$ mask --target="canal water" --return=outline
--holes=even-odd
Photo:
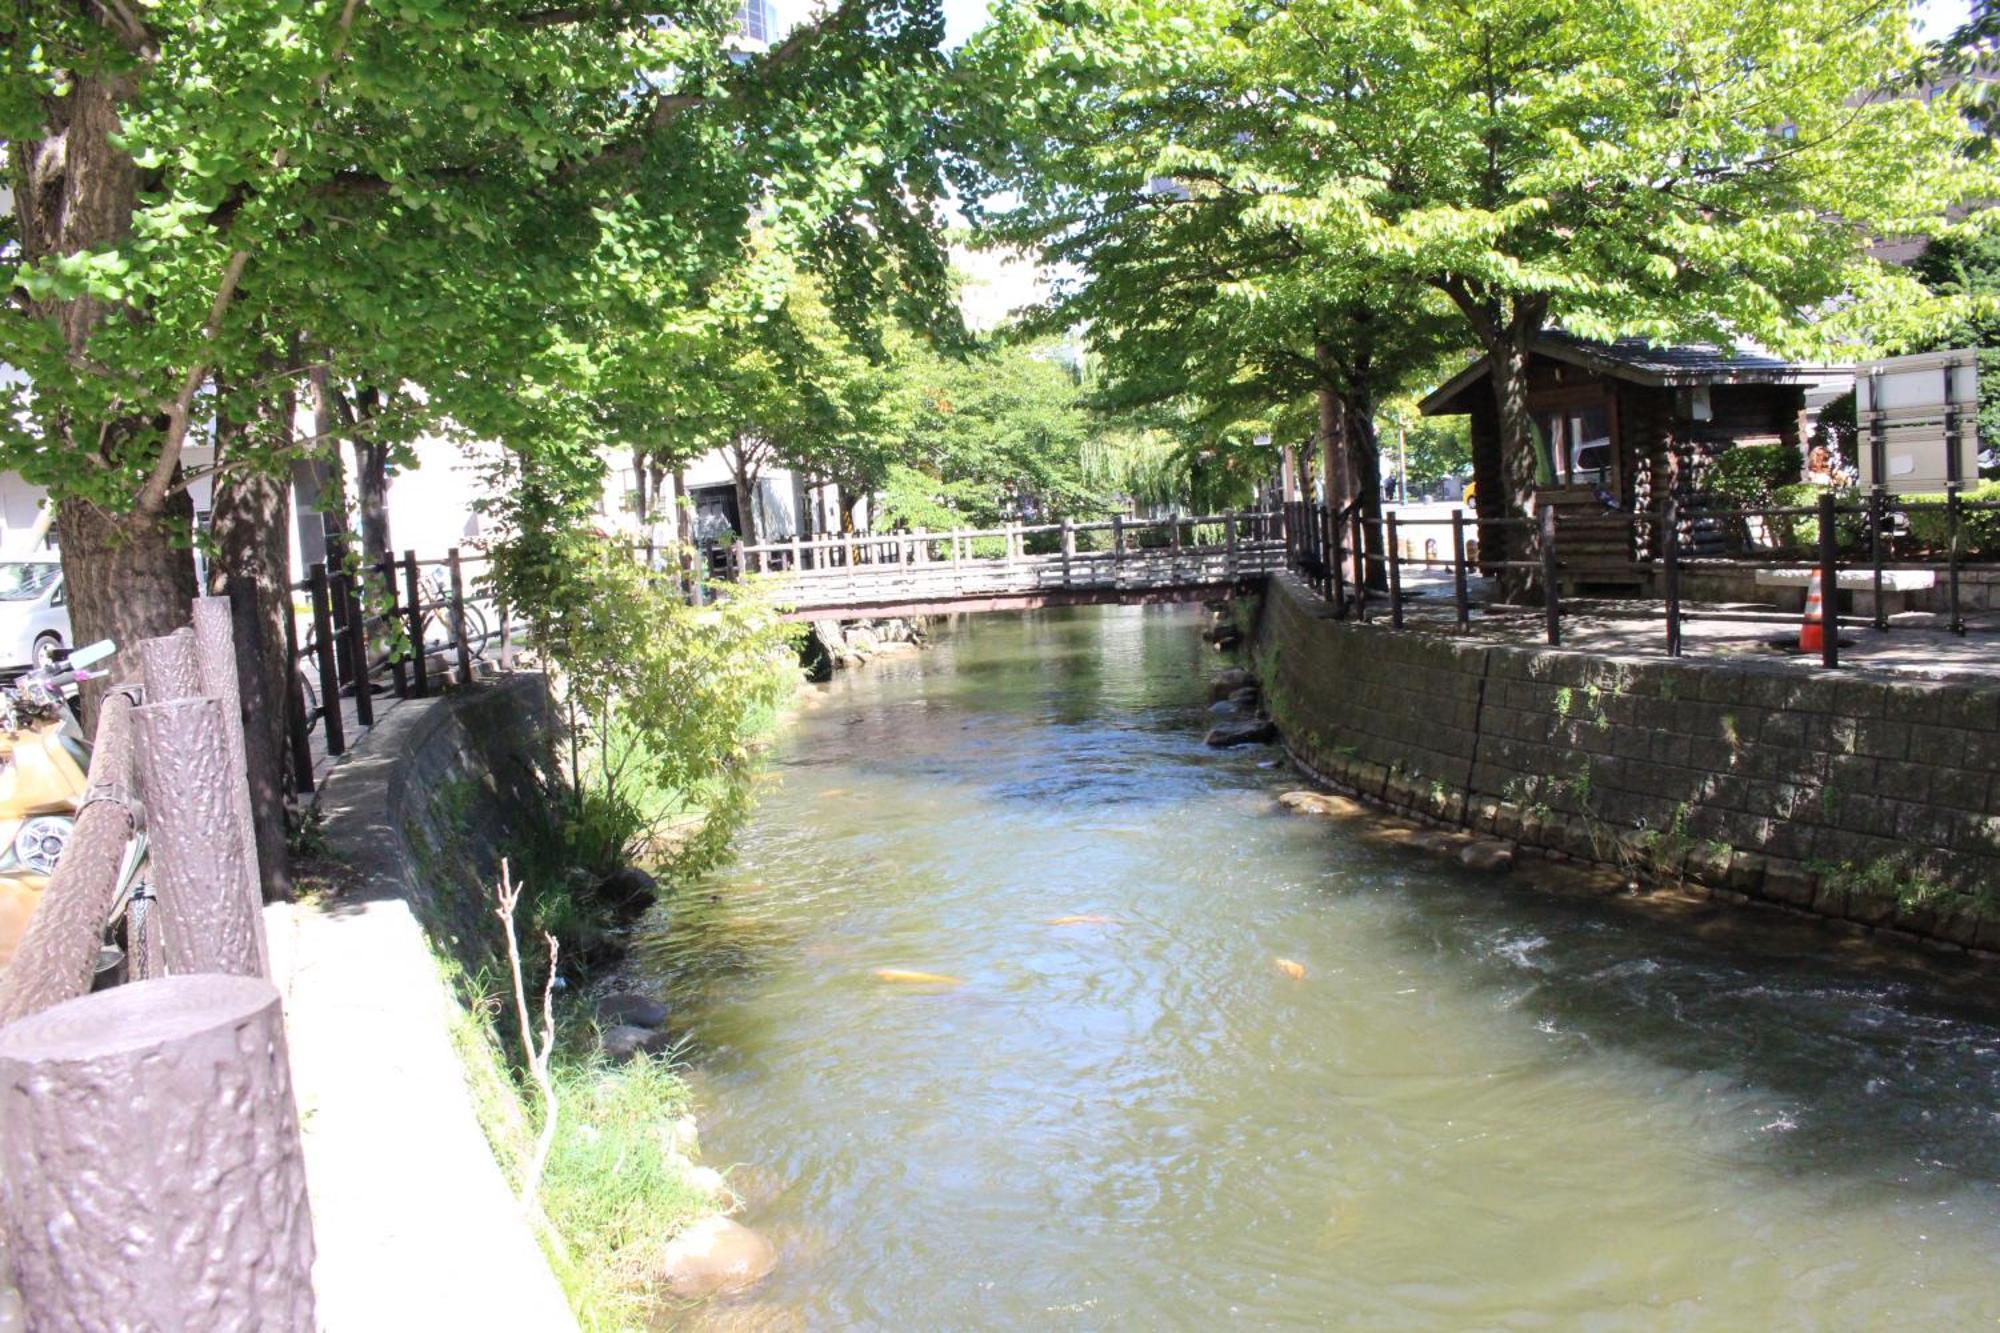
[[[1216,664],[1188,610],[1098,609],[960,620],[927,653],[848,673],[815,694],[782,741],[738,862],[705,893],[684,896],[644,956],[691,1025],[706,1162],[731,1170],[780,1265],[754,1294],[682,1315],[696,1326],[740,1328],[1786,1328],[1991,1327],[2000,1312],[2000,1023],[1919,970],[1857,970],[1829,934],[1748,912],[1726,933],[1486,877],[1276,810],[1275,795],[1297,785],[1271,750],[1207,751],[1205,678]],[[946,975],[958,984],[882,980],[882,969]]]

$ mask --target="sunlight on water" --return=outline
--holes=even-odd
[[[732,1174],[782,1261],[758,1292],[693,1315],[706,1326],[751,1328],[1216,1326],[1856,1328],[1991,1325],[2000,1312],[1993,1262],[2000,1224],[2000,1026],[1909,973],[1861,973],[1798,949],[1799,927],[1757,915],[1719,942],[1623,908],[1482,878],[1275,811],[1274,795],[1297,783],[1264,751],[1205,750],[1205,675],[1216,663],[1189,611],[1110,609],[962,621],[924,656],[865,669],[815,693],[784,744],[738,863],[706,893],[683,897],[646,955],[694,1034],[705,1159]],[[1784,934],[1785,948],[1755,948],[1743,935]]]

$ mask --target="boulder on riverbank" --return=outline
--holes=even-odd
[[[652,1028],[620,1023],[607,1028],[600,1033],[600,1047],[606,1059],[614,1063],[623,1063],[644,1055],[659,1054],[667,1048],[670,1039],[666,1033]]]
[[[1209,696],[1212,701],[1218,701],[1229,697],[1242,689],[1255,686],[1255,679],[1248,670],[1238,667],[1231,667],[1215,673],[1211,678],[1209,686]]]
[[[653,906],[657,898],[658,884],[652,875],[637,867],[628,866],[616,871],[601,882],[598,893],[618,924],[629,925],[637,921]]]
[[[1268,744],[1277,738],[1276,724],[1267,719],[1249,719],[1249,720],[1220,723],[1209,731],[1205,738],[1205,745],[1216,748],[1225,748],[1249,744]]]
[[[669,1014],[668,1007],[658,999],[634,992],[624,991],[606,994],[596,1002],[595,1009],[599,1022],[609,1026],[628,1026],[655,1029],[663,1027]]]
[[[668,1243],[662,1256],[661,1279],[674,1294],[690,1300],[743,1291],[765,1277],[775,1265],[776,1253],[770,1242],[752,1230],[725,1217],[711,1216],[691,1225]]]

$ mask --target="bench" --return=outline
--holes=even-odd
[[[1933,570],[1883,570],[1881,577],[1883,612],[1892,615],[1909,609],[1909,595],[1934,588],[1937,576]],[[1876,609],[1874,603],[1875,575],[1871,569],[1842,569],[1836,573],[1838,588],[1854,593],[1854,615],[1873,615]],[[1800,601],[1803,606],[1803,592],[1816,572],[1808,567],[1757,569],[1754,582],[1760,587],[1796,588],[1802,591]]]

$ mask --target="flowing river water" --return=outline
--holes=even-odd
[[[1787,1328],[1992,1327],[2000,1302],[2000,1016],[1966,998],[1978,988],[1926,965],[1855,967],[1837,935],[1765,913],[1715,907],[1676,917],[1469,872],[1276,807],[1275,795],[1299,784],[1270,749],[1207,751],[1205,677],[1216,664],[1188,610],[1101,609],[959,620],[924,655],[876,663],[815,692],[783,738],[736,864],[705,893],[685,895],[643,957],[692,1030],[706,1162],[730,1168],[781,1262],[753,1294],[683,1315],[698,1326],[748,1328]],[[958,985],[882,981],[878,968],[946,974]]]

